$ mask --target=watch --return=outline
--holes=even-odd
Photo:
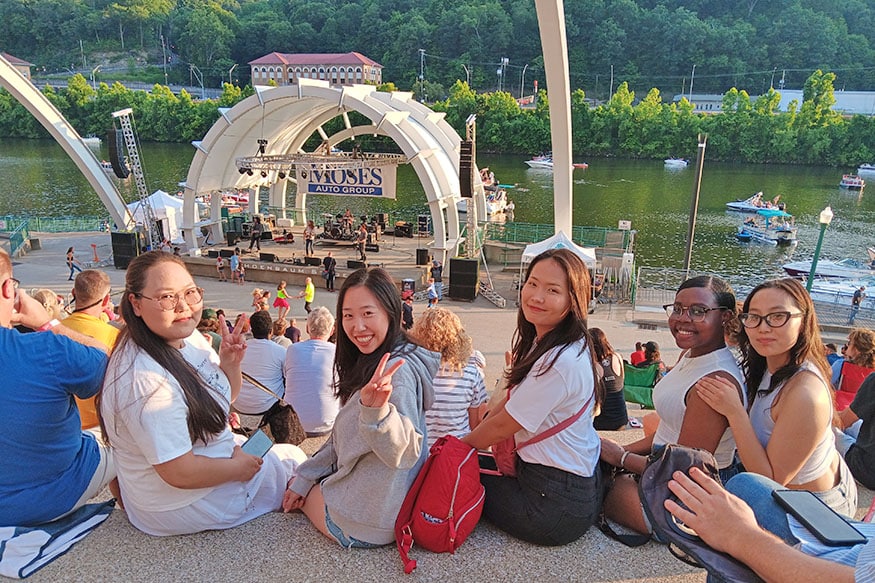
[[[41,326],[36,329],[37,332],[42,332],[50,330],[56,326],[60,325],[60,321],[57,319],[53,319]]]

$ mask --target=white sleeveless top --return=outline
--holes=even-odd
[[[787,483],[793,485],[806,483],[815,480],[828,471],[836,451],[834,435],[830,424],[828,425],[816,447],[797,474]],[[775,400],[786,385],[786,380],[769,394],[764,396],[756,395],[749,413],[752,426],[763,448],[766,448],[774,429],[775,423],[771,416],[771,409]],[[826,391],[827,385],[819,368],[809,361],[804,361],[800,367],[800,371],[808,371],[814,373],[822,382]],[[767,389],[772,377],[771,373],[766,371],[757,391]]]
[[[666,376],[659,381],[653,391],[654,406],[660,418],[660,422],[653,440],[654,447],[672,443],[677,443],[686,411],[686,399],[689,392],[697,381],[712,372],[723,371],[731,375],[740,384],[746,408],[746,392],[742,373],[734,357],[728,348],[724,347],[701,356],[689,357],[686,353]],[[724,469],[732,464],[736,448],[733,434],[727,426],[714,453],[719,468]]]

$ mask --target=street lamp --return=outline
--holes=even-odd
[[[526,63],[522,70],[521,76],[520,93],[520,99],[522,99],[524,93],[525,75],[528,65]]]
[[[235,63],[229,70],[229,84],[232,85],[233,85],[232,76],[232,72],[237,68],[238,64]]]
[[[95,76],[96,74],[100,69],[102,65],[97,65],[91,72],[91,77],[92,87],[95,91],[96,89],[96,85]]]
[[[466,83],[469,87],[470,89],[470,72],[468,68],[465,64],[461,64],[461,65],[465,71],[466,75]]]
[[[806,289],[809,293],[811,291],[815,275],[817,265],[820,254],[825,231],[828,226],[831,222],[834,216],[830,206],[828,206],[819,214],[820,230],[818,241],[814,253],[811,265],[811,269],[806,284]]]

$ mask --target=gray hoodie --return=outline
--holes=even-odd
[[[330,439],[314,456],[299,466],[290,490],[305,497],[315,484],[321,481],[322,494],[332,520],[347,536],[375,544],[387,544],[394,541],[394,524],[402,503],[428,454],[426,432],[425,411],[432,406],[434,398],[432,382],[440,363],[440,354],[418,347],[400,357],[393,356],[386,365],[387,370],[401,357],[406,363],[392,376],[393,390],[388,403],[380,408],[364,407],[356,393],[338,412]]]

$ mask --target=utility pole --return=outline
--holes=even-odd
[[[420,102],[424,102],[424,68],[425,50],[421,48],[419,49],[420,57],[420,72],[419,76],[420,86]]]
[[[162,49],[163,69],[164,74],[165,86],[169,85],[168,84],[167,64],[166,49],[165,39],[162,33],[160,37]]]
[[[613,63],[611,66],[610,64],[610,81],[608,98],[609,102],[612,99],[613,95],[614,70],[614,68]]]
[[[525,75],[528,65],[528,63],[523,67],[521,75],[520,94],[520,99],[522,99],[524,94]]]
[[[505,76],[506,72],[506,68],[508,64],[509,60],[506,56],[501,59],[501,64],[499,84],[499,91],[502,91],[503,87],[503,83]]]
[[[465,64],[460,65],[462,66],[465,71],[466,75],[466,82],[470,90],[470,72],[468,68]]]
[[[87,62],[86,57],[84,51],[84,47],[83,42],[80,38],[79,41],[80,47],[80,51],[82,58],[82,63],[83,69],[87,69]]]
[[[695,70],[696,66],[695,63],[692,67],[691,80],[689,88],[689,99],[688,99],[692,104],[693,83],[695,74]]]
[[[232,77],[232,73],[238,66],[238,64],[236,62],[229,70],[229,84],[232,85],[233,85]]]

